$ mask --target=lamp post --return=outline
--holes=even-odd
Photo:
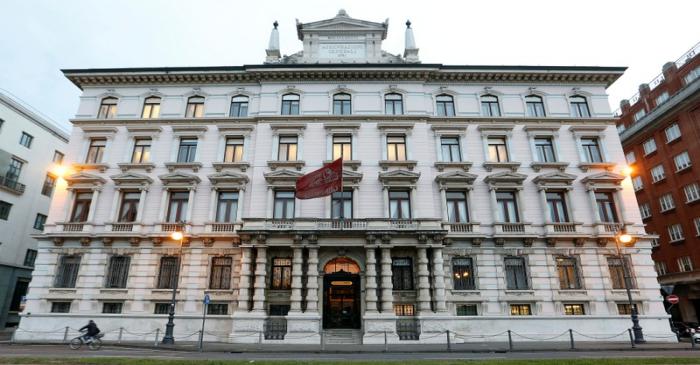
[[[166,325],[166,329],[165,334],[162,340],[162,343],[171,345],[174,344],[174,338],[173,334],[174,324],[174,319],[176,300],[176,294],[178,286],[180,266],[182,263],[182,254],[183,240],[184,236],[181,231],[176,231],[171,234],[171,238],[176,241],[179,241],[179,248],[178,263],[176,267],[175,278],[173,286],[171,301],[168,316],[168,321]]]
[[[620,247],[620,243],[627,245],[632,243],[633,239],[631,235],[622,232],[615,234],[615,238],[617,253],[617,255],[623,267],[624,279],[624,283],[631,313],[630,315],[633,326],[632,327],[635,344],[641,344],[646,342],[644,338],[642,328],[639,323],[638,312],[636,307],[633,303],[631,292],[631,277]]]

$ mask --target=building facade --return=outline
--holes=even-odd
[[[698,322],[700,313],[700,194],[700,172],[694,163],[700,160],[700,145],[697,140],[700,135],[700,63],[699,43],[675,62],[670,62],[663,66],[663,72],[650,83],[640,85],[638,94],[631,99],[622,101],[618,126],[624,150],[628,161],[635,171],[632,177],[642,218],[648,232],[658,236],[652,243],[652,255],[662,288],[666,294],[677,294],[681,299],[679,304],[670,308],[675,321]]]
[[[444,330],[465,334],[507,331],[558,333],[572,327],[586,333],[615,334],[630,327],[624,284],[625,267],[634,277],[633,297],[647,334],[670,334],[650,256],[650,240],[644,231],[629,179],[619,174],[625,162],[605,91],[625,68],[605,67],[456,66],[420,63],[409,22],[404,55],[393,55],[381,49],[389,24],[355,20],[342,11],[332,19],[296,25],[304,50],[281,58],[275,24],[264,64],[234,67],[64,70],[66,77],[83,90],[67,156],[75,168],[52,205],[18,338],[63,336],[33,333],[95,318],[102,329],[143,333],[164,327],[174,280],[178,280],[175,337],[198,331],[205,293],[211,297],[205,338],[236,342],[279,341],[318,344],[322,335],[341,336],[341,341],[374,343],[406,341],[445,342]],[[328,198],[295,200],[295,179],[341,156],[344,161],[344,190]],[[635,244],[618,257],[613,238],[622,229],[635,237]],[[177,229],[186,232],[182,247],[168,237]]]
[[[35,112],[14,97],[0,92],[0,231],[3,235],[0,239],[0,328],[17,326],[20,319],[19,315],[32,273],[37,255],[38,245],[32,235],[41,233],[48,215],[50,202],[55,189],[56,177],[49,172],[54,164],[60,164],[67,149],[68,137],[67,133]]]

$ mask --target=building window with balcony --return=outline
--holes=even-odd
[[[603,161],[602,151],[601,151],[599,138],[595,137],[581,137],[581,144],[583,151],[585,161],[591,163],[602,163]]]
[[[59,288],[75,288],[76,283],[81,260],[81,256],[77,255],[62,255],[59,260],[55,277],[54,287]]]
[[[634,122],[638,122],[641,119],[646,115],[646,111],[645,109],[641,109],[635,113],[633,117]]]
[[[218,257],[213,257],[212,260],[209,285],[209,289],[218,290],[226,290],[230,289],[231,285],[232,268],[233,260],[231,256],[222,256]]]
[[[510,223],[516,223],[520,221],[519,217],[518,206],[516,198],[515,191],[505,191],[501,190],[496,192],[497,213],[499,222]]]
[[[564,314],[567,315],[585,315],[585,306],[582,304],[564,304]]]
[[[510,314],[513,316],[527,316],[532,315],[531,306],[530,304],[511,304],[510,307]]]
[[[142,119],[148,119],[159,118],[160,113],[161,97],[152,96],[145,98],[142,113]]]
[[[334,192],[331,196],[331,219],[353,219],[353,190],[343,190],[345,191]]]
[[[273,219],[293,219],[295,215],[295,195],[294,191],[275,191],[274,200]]]
[[[203,117],[204,113],[204,108],[205,98],[201,96],[193,96],[188,98],[186,109],[185,118],[199,118]]]
[[[122,197],[121,202],[118,219],[118,222],[126,223],[135,222],[137,218],[138,210],[140,199],[141,192],[132,192],[126,191],[122,193]]]
[[[599,215],[601,222],[612,223],[618,222],[616,206],[612,192],[596,192],[595,195],[597,207]]]
[[[178,279],[180,260],[178,256],[163,256],[160,260],[160,266],[158,276],[158,280],[157,289],[173,289]]]
[[[636,156],[634,152],[635,151],[629,151],[625,156],[626,161],[628,164],[632,164],[636,162]]]
[[[550,215],[552,222],[556,223],[560,223],[569,222],[568,211],[566,202],[565,193],[560,191],[547,191],[546,194],[546,199]]]
[[[500,117],[501,113],[499,104],[498,97],[491,95],[482,95],[481,98],[481,108],[482,116],[496,117]]]
[[[591,116],[590,110],[587,101],[585,97],[578,95],[574,95],[569,98],[571,108],[573,117],[584,118],[590,118]]]
[[[281,115],[300,115],[300,96],[297,94],[290,93],[282,96],[282,104]]]
[[[487,140],[488,157],[490,162],[509,162],[509,157],[506,140],[506,137],[488,137]]]
[[[104,138],[91,138],[86,159],[86,164],[98,164],[102,162],[107,140]]]
[[[666,263],[662,261],[656,261],[655,264],[655,268],[658,276],[662,276],[667,274],[668,272]]]
[[[676,168],[676,172],[679,172],[684,170],[690,167],[691,163],[689,155],[687,151],[684,151],[674,157],[674,163]]]
[[[448,222],[453,223],[465,223],[469,222],[469,218],[467,197],[467,193],[463,191],[446,191],[445,193],[446,199]]]
[[[642,218],[643,219],[647,219],[651,217],[651,208],[649,203],[641,203],[639,206],[640,214]]]
[[[277,257],[272,259],[272,268],[271,289],[276,290],[291,290],[292,272],[292,258],[281,258]]]
[[[694,202],[700,199],[700,184],[696,183],[692,183],[683,187],[686,198],[686,203],[689,203]]]
[[[655,139],[653,137],[643,142],[643,144],[642,144],[645,156],[650,154],[656,151],[657,150],[657,146],[655,142]]]
[[[529,95],[525,97],[527,113],[527,117],[545,117],[545,110],[543,101],[542,97],[535,95]]]
[[[5,177],[6,182],[5,183],[6,186],[15,187],[17,186],[20,174],[24,164],[23,162],[15,158],[11,158]]]
[[[454,257],[452,260],[453,286],[454,290],[475,290],[475,284],[473,262],[471,257]]]
[[[278,161],[297,161],[298,143],[298,136],[279,136],[278,155]]]
[[[393,290],[414,290],[413,281],[413,271],[412,258],[408,257],[392,257],[392,278]]]
[[[237,214],[239,201],[239,193],[235,191],[218,191],[217,203],[216,222],[221,223],[232,223],[236,222],[237,218]]]
[[[333,95],[333,115],[351,115],[351,95],[346,93],[338,93]]]
[[[681,224],[676,223],[678,224],[673,224],[667,227],[670,242],[672,243],[677,242],[684,240],[684,233]]]
[[[625,278],[626,273],[631,273],[629,265],[628,258],[612,257],[608,257],[607,260],[610,276],[612,287],[612,289],[626,289]],[[634,289],[634,285],[630,279],[630,289]]]
[[[390,219],[411,219],[410,194],[409,190],[389,190],[388,194],[389,196],[389,211]]]
[[[579,276],[578,263],[576,257],[557,257],[556,262],[560,285],[560,289],[565,290],[574,290],[581,289],[582,287]]]
[[[53,162],[57,164],[62,164],[63,160],[65,155],[62,153],[58,151],[55,151],[53,156],[52,161]]]
[[[38,230],[43,231],[47,218],[47,216],[43,214],[38,213],[35,218],[35,222],[34,223],[33,228]]]
[[[636,176],[632,178],[632,183],[634,191],[638,191],[643,189],[644,188],[643,181],[641,176]]]
[[[29,134],[23,131],[19,142],[20,144],[21,145],[27,148],[31,148],[31,145],[34,137]]]
[[[120,255],[115,255],[110,257],[105,282],[105,288],[126,288],[128,276],[130,268],[130,256]]]
[[[243,160],[244,144],[244,137],[227,137],[226,140],[224,155],[224,162],[230,162],[228,163],[236,162],[240,162]]]
[[[13,204],[4,201],[0,201],[0,219],[4,220],[8,220],[12,205]]]
[[[72,211],[70,218],[70,222],[86,222],[88,217],[92,200],[93,192],[76,192]]]
[[[403,99],[401,94],[395,93],[390,93],[385,95],[384,100],[385,98],[385,114],[390,115],[403,115]]]
[[[152,138],[137,138],[134,142],[134,148],[132,154],[132,163],[146,163],[150,161],[150,157]]]
[[[177,161],[179,163],[189,163],[195,161],[198,139],[191,137],[181,137],[178,150]]]
[[[442,158],[442,162],[459,162],[462,160],[461,156],[461,152],[459,140],[459,137],[455,136],[444,136],[440,138]]]
[[[229,115],[231,117],[248,117],[248,112],[249,98],[246,96],[240,95],[232,97]]]
[[[406,137],[403,135],[391,135],[387,137],[387,159],[391,161],[404,161],[407,159],[406,152]]]
[[[656,97],[655,102],[655,106],[657,107],[666,102],[669,98],[669,93],[665,91],[663,93],[659,94],[660,95]]]
[[[167,213],[166,222],[176,223],[180,222],[184,222],[186,220],[189,201],[189,191],[171,191],[169,194],[168,209]]]
[[[677,261],[679,272],[689,272],[693,271],[693,267],[691,259],[689,256],[678,257]]]
[[[538,162],[556,162],[556,158],[553,141],[552,137],[534,137],[534,143]]]
[[[675,202],[673,197],[671,193],[667,193],[659,197],[660,208],[661,212],[665,212],[671,210],[675,208]]]
[[[335,160],[341,158],[345,161],[352,160],[352,135],[333,135],[332,140],[332,159]]]
[[[453,97],[449,95],[445,94],[441,94],[436,97],[436,108],[438,116],[444,116],[451,117],[455,116],[455,109]]]
[[[504,257],[506,286],[508,290],[525,290],[529,289],[526,266],[525,265],[525,259],[522,257]]]
[[[99,119],[110,119],[115,117],[117,111],[117,107],[118,99],[115,97],[106,97],[102,99],[99,109],[97,117]]]
[[[665,170],[662,164],[661,164],[654,166],[651,170],[652,182],[655,183],[659,182],[665,179]]]
[[[56,179],[54,176],[47,174],[45,178],[44,184],[43,184],[41,192],[42,195],[50,197],[52,194],[56,183]]]

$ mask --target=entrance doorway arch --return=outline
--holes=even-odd
[[[347,257],[336,257],[328,262],[324,267],[324,277],[323,296],[324,300],[323,315],[323,329],[360,329],[361,325],[360,282],[360,266],[353,260]]]

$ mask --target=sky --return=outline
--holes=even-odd
[[[291,54],[301,50],[301,42],[296,38],[295,19],[306,22],[332,18],[342,7],[353,18],[380,22],[389,19],[389,31],[383,47],[387,52],[403,54],[405,21],[410,18],[422,62],[467,65],[551,65],[628,66],[626,73],[608,89],[612,110],[616,109],[621,99],[628,98],[636,92],[640,83],[648,82],[660,73],[663,63],[677,59],[700,40],[700,29],[697,16],[700,12],[700,1],[658,1],[586,0],[582,1],[508,0],[471,1],[355,0],[351,1],[333,0],[240,1],[226,0],[0,0],[0,85],[0,89],[19,98],[63,126],[69,126],[69,119],[76,113],[80,90],[63,77],[60,69],[73,68],[197,66],[219,66],[263,63],[273,21],[279,21],[282,54]]]

